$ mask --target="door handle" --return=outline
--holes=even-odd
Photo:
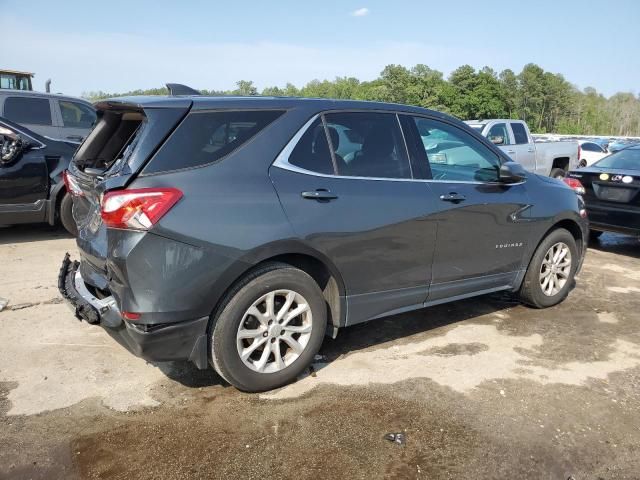
[[[527,151],[530,153],[533,153],[535,150],[533,148],[529,148]]]
[[[517,152],[514,150],[507,150],[507,153],[510,154],[514,154]]]
[[[78,135],[72,135],[65,137],[69,140],[81,142],[83,139],[83,137]]]
[[[315,200],[320,201],[327,201],[339,198],[338,196],[326,189],[318,189],[314,191],[305,191],[301,192],[302,198]]]
[[[446,201],[456,203],[458,203],[466,200],[466,196],[453,192],[450,193],[441,195],[440,198],[442,201]]]

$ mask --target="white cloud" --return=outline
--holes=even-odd
[[[369,8],[363,7],[352,12],[351,15],[355,17],[362,17],[368,15],[370,12]]]

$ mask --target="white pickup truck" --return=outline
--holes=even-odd
[[[504,151],[515,161],[519,163],[526,169],[535,173],[562,179],[569,170],[577,168],[579,147],[577,141],[566,141],[535,143],[525,122],[519,120],[505,119],[491,119],[487,120],[473,120],[464,122],[474,129]]]

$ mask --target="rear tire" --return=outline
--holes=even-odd
[[[243,391],[254,392],[270,390],[291,383],[310,365],[322,342],[326,331],[327,313],[326,302],[318,285],[308,274],[287,264],[270,263],[250,273],[238,282],[226,296],[217,312],[211,332],[211,357],[214,368],[226,381]]]
[[[574,283],[574,278],[579,259],[576,241],[568,230],[560,228],[549,233],[542,241],[536,250],[531,260],[524,278],[519,294],[521,301],[535,308],[546,308],[558,304],[566,298]]]
[[[566,175],[566,171],[560,168],[553,168],[551,171],[549,176],[553,178],[563,179]]]
[[[77,226],[72,214],[72,209],[73,205],[72,198],[68,193],[65,193],[60,203],[59,211],[59,215],[60,221],[63,226],[69,233],[75,237],[79,236]]]

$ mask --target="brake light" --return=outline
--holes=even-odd
[[[113,228],[147,230],[155,224],[179,201],[183,194],[180,190],[173,188],[146,188],[142,189],[121,190],[108,192],[104,194],[101,204],[101,217],[106,226]]]
[[[585,193],[585,189],[584,187],[579,180],[569,177],[564,177],[563,179],[564,183],[574,190],[577,194],[582,195],[586,194]]]
[[[140,313],[124,311],[121,314],[122,318],[126,320],[132,321],[136,321],[140,319],[141,315]]]
[[[77,181],[73,176],[69,174],[68,170],[63,170],[63,180],[67,191],[70,195],[78,197],[79,196],[84,196],[84,193]]]

